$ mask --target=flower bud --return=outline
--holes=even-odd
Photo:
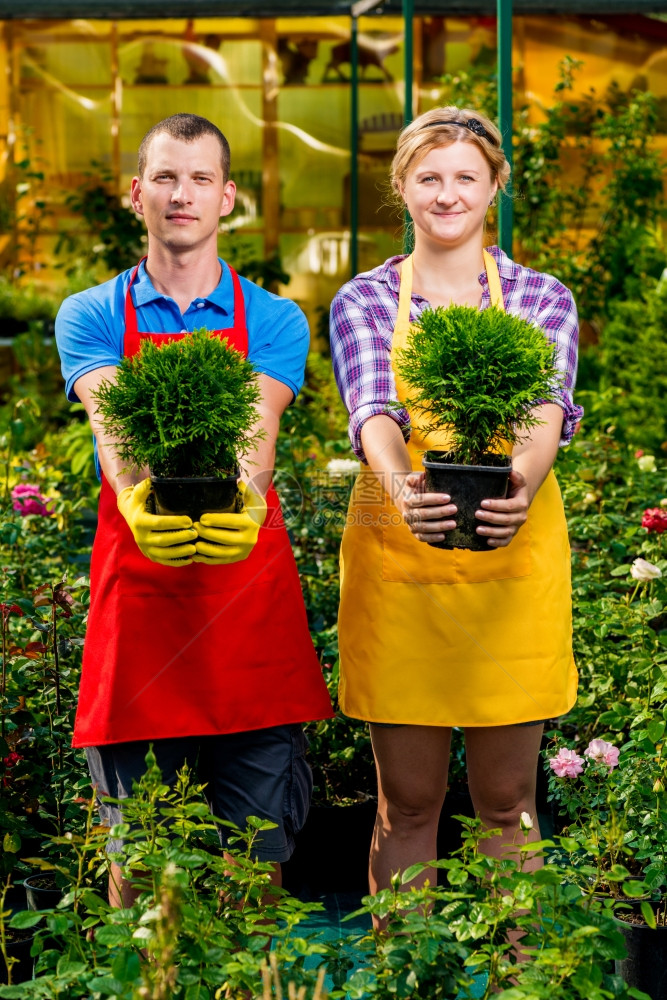
[[[654,783],[652,791],[656,794],[660,794],[664,793],[665,789],[664,783],[660,777]]]
[[[520,827],[523,833],[527,833],[532,830],[534,825],[533,820],[528,812],[523,811],[520,815]]]
[[[657,468],[654,455],[649,455],[643,454],[637,459],[637,463],[641,471],[646,472],[655,472]]]

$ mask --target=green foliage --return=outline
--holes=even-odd
[[[66,893],[53,911],[0,913],[0,929],[35,927],[36,974],[32,982],[0,988],[0,997],[59,997],[66,1000],[95,995],[127,1000],[150,997],[154,1000],[212,1000],[216,996],[259,996],[267,955],[265,948],[271,941],[276,971],[306,991],[318,978],[317,969],[304,968],[307,957],[319,964],[328,947],[301,930],[306,918],[322,909],[321,904],[305,904],[270,885],[271,864],[252,860],[254,839],[272,824],[250,816],[246,833],[235,829],[227,858],[222,854],[202,789],[184,769],[172,790],[164,784],[152,752],[148,752],[146,772],[124,804],[125,822],[112,831],[124,838],[125,847],[119,856],[140,894],[128,909],[113,910],[104,897],[109,858],[104,852],[108,830],[95,825],[95,803],[90,799],[77,803],[83,819],[77,832],[53,838],[55,861],[42,861],[38,867],[55,873]]]
[[[155,476],[186,477],[211,476],[221,478],[235,470],[240,456],[261,434],[250,435],[260,397],[256,374],[247,359],[224,340],[201,328],[189,336],[160,345],[152,340],[144,340],[137,355],[121,359],[115,382],[104,382],[94,394],[107,431],[117,440],[117,454],[138,469],[148,466]]]
[[[70,227],[61,234],[55,248],[56,256],[62,255],[63,251],[78,258],[66,268],[66,274],[75,273],[78,264],[82,259],[89,260],[93,252],[96,259],[102,262],[107,270],[114,273],[134,265],[146,253],[146,238],[143,223],[113,190],[113,178],[109,170],[93,160],[91,165],[93,171],[83,186],[66,197],[65,204],[72,214],[84,223],[83,231]]]
[[[450,306],[424,310],[412,328],[406,348],[398,352],[397,369],[413,392],[407,405],[425,417],[424,430],[451,429],[453,460],[465,464],[484,464],[483,455],[502,451],[503,440],[512,445],[521,440],[521,433],[541,422],[530,412],[538,400],[552,400],[559,375],[555,361],[555,349],[539,328],[525,320],[493,307],[482,311],[468,306]]]
[[[0,866],[16,883],[38,864],[55,873],[66,894],[56,909],[40,914],[22,910],[11,917],[0,903],[0,954],[4,924],[35,931],[36,979],[0,988],[0,998],[117,996],[120,1000],[212,1000],[217,995],[262,997],[269,937],[280,982],[316,992],[317,966],[327,965],[331,1000],[470,995],[472,975],[485,974],[487,998],[500,991],[509,1000],[606,1000],[633,995],[609,967],[624,951],[611,909],[593,898],[591,887],[635,891],[632,876],[640,873],[653,894],[665,885],[665,759],[665,700],[667,696],[667,534],[641,527],[644,508],[666,508],[664,456],[649,451],[654,427],[644,426],[611,388],[579,397],[588,410],[582,429],[556,463],[572,544],[575,656],[580,676],[580,695],[556,739],[581,753],[589,740],[600,737],[614,742],[621,750],[620,765],[609,778],[592,772],[588,786],[567,785],[555,805],[568,830],[542,845],[550,863],[534,874],[509,858],[499,864],[483,856],[484,838],[474,820],[464,820],[464,848],[436,863],[441,883],[413,889],[414,868],[377,897],[365,899],[356,919],[368,926],[371,913],[388,920],[390,934],[356,931],[323,941],[315,907],[281,893],[268,895],[268,866],[254,862],[249,847],[260,820],[234,846],[235,867],[222,858],[201,789],[184,779],[169,792],[153,765],[128,807],[122,863],[135,871],[141,896],[131,908],[113,911],[106,901],[105,831],[97,829],[82,753],[69,746],[89,597],[86,571],[97,486],[90,469],[90,432],[79,411],[69,426],[49,432],[33,449],[22,450],[21,441],[32,418],[28,397],[5,412],[3,470],[7,493],[18,482],[33,482],[51,502],[52,516],[19,514],[7,498],[2,513],[2,654],[0,772]],[[310,357],[306,391],[286,413],[278,447],[278,483],[302,578],[312,633],[332,694],[337,680],[338,547],[357,463],[347,461],[346,420],[326,360]],[[372,795],[375,787],[367,726],[341,716],[308,726],[319,801],[337,802]],[[637,356],[636,371],[626,389],[657,423],[661,388],[658,364],[651,370],[651,337],[618,328],[603,369],[622,378]],[[532,960],[518,965],[506,935],[518,927]],[[630,575],[635,558],[647,559],[663,576],[643,581]],[[651,331],[663,323],[663,301],[646,300]],[[662,919],[650,906],[645,918]]]
[[[7,929],[34,929],[35,978],[26,983],[0,987],[0,998],[14,998],[108,996],[121,1000],[212,1000],[216,996],[266,998],[279,981],[290,981],[289,996],[320,996],[324,967],[333,979],[332,1000],[469,997],[474,975],[485,977],[485,998],[500,992],[512,1000],[576,1000],[625,1000],[634,994],[608,972],[609,963],[624,956],[623,941],[609,910],[564,880],[565,870],[552,864],[536,872],[526,871],[527,854],[557,848],[561,839],[531,843],[520,833],[514,859],[495,860],[482,853],[490,835],[478,820],[459,817],[465,830],[462,845],[452,856],[429,865],[419,864],[393,877],[391,887],[365,899],[355,916],[369,926],[371,914],[387,922],[387,932],[353,930],[325,942],[317,932],[322,903],[304,903],[269,885],[270,864],[252,860],[252,843],[267,823],[250,816],[246,832],[237,831],[227,859],[217,848],[213,825],[200,787],[184,769],[173,789],[167,789],[149,751],[146,773],[124,804],[125,822],[111,831],[126,841],[119,859],[140,893],[131,908],[113,910],[104,897],[103,883],[109,866],[103,848],[108,831],[94,825],[94,801],[79,801],[83,821],[77,834],[53,838],[62,857],[39,866],[55,873],[65,892],[56,909],[13,913],[0,906],[0,950],[3,956]],[[517,930],[530,961],[520,962],[507,935]],[[418,887],[413,881],[429,867],[432,880]],[[270,941],[272,977],[268,974],[266,949]],[[442,885],[432,885],[434,870],[441,872]]]
[[[394,877],[391,887],[363,900],[364,908],[387,923],[386,933],[373,933],[359,943],[365,959],[345,984],[344,995],[353,1000],[370,997],[386,1000],[401,998],[473,997],[473,975],[485,974],[484,999],[499,993],[508,1000],[548,1000],[556,996],[561,1000],[606,1000],[634,995],[608,969],[611,960],[624,957],[623,941],[610,913],[563,881],[563,870],[551,866],[535,871],[526,871],[525,860],[529,851],[543,852],[557,846],[553,841],[516,844],[518,861],[507,858],[500,862],[484,855],[484,841],[492,834],[483,830],[480,821],[460,817],[465,829],[462,849],[430,866],[419,864]],[[418,887],[410,883],[428,868],[440,870],[445,884]],[[530,959],[520,962],[508,935],[521,933],[521,949]]]
[[[663,281],[629,301],[615,301],[610,308],[610,318],[602,330],[596,355],[602,401],[607,403],[599,406],[596,415],[603,425],[614,425],[617,429],[617,437],[630,443],[641,443],[644,448],[660,448],[667,439],[667,322],[667,282]]]
[[[663,187],[665,172],[664,160],[656,141],[658,122],[657,100],[652,94],[634,90],[624,93],[614,84],[601,96],[593,88],[580,97],[572,92],[582,63],[566,55],[561,64],[561,74],[552,99],[542,106],[530,101],[514,109],[512,194],[517,257],[534,268],[552,273],[572,290],[581,316],[590,321],[604,321],[611,302],[618,297],[638,295],[648,279],[658,277],[667,263],[661,228],[665,215]],[[442,101],[479,109],[494,119],[497,114],[497,80],[483,71],[444,77]]]
[[[666,724],[667,710],[642,713],[632,722],[628,741],[621,746],[617,766],[610,767],[599,753],[614,746],[599,739],[585,750],[581,741],[574,748],[579,758],[577,775],[559,777],[548,767],[549,799],[556,803],[565,835],[560,844],[560,851],[549,859],[568,866],[567,880],[579,886],[583,893],[609,896],[624,906],[629,898],[653,900],[658,903],[667,886],[667,800],[664,783],[667,778],[667,760],[663,755],[663,739]],[[545,752],[546,763],[569,743],[558,736]],[[662,923],[667,922],[664,906],[657,914]]]
[[[665,645],[667,562],[665,551],[666,533],[649,532],[641,524],[644,511],[661,506],[665,499],[665,462],[659,455],[638,452],[619,441],[614,427],[597,432],[593,399],[589,399],[591,415],[568,449],[562,449],[555,469],[563,495],[572,552],[573,618],[573,649],[579,673],[579,692],[577,702],[566,721],[583,742],[605,734],[616,740],[621,733],[629,734],[634,719],[663,705],[667,691],[667,649]],[[629,576],[635,558],[643,558],[662,571],[662,577],[644,584]]]
[[[593,90],[586,98],[557,101],[544,111],[545,121],[533,126],[528,108],[520,113],[515,177],[517,229],[524,253],[535,268],[552,272],[573,291],[581,316],[590,320],[606,317],[611,300],[637,291],[650,276],[657,277],[665,266],[666,256],[657,225],[664,217],[663,185],[664,164],[655,143],[657,120],[656,101],[652,95],[640,92],[622,95],[614,87],[599,101]],[[572,89],[573,70],[579,66],[571,60],[565,62],[559,90],[563,95]],[[577,173],[566,172],[567,161],[578,163]],[[593,228],[593,238],[586,238],[586,230]],[[600,175],[606,180],[600,188]]]
[[[37,320],[54,320],[57,311],[58,300],[52,295],[46,293],[33,283],[19,283],[4,275],[0,275],[0,319],[10,318],[26,324],[30,321]]]
[[[64,381],[61,374],[60,361],[53,336],[45,338],[41,323],[33,321],[30,325],[30,329],[15,336],[11,341],[12,369],[0,391],[0,428],[10,430],[13,451],[27,450],[35,446],[43,440],[46,433],[64,425],[68,420],[71,410],[65,395]]]
[[[279,252],[275,251],[268,257],[264,257],[260,246],[256,240],[246,238],[236,233],[229,233],[220,238],[222,244],[220,254],[231,267],[244,277],[271,291],[278,283],[289,284],[290,276],[284,269]]]

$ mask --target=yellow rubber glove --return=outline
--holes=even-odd
[[[118,509],[127,522],[140,550],[149,560],[163,565],[179,567],[190,564],[195,553],[195,544],[197,533],[189,516],[159,515],[152,513],[147,509],[148,499],[151,492],[151,480],[147,478],[134,486],[129,486],[119,492],[117,499]]]
[[[210,565],[218,565],[229,564],[245,560],[253,549],[267,512],[266,500],[241,481],[239,485],[239,492],[242,503],[241,513],[204,513],[194,526],[199,537],[196,543],[196,554],[193,561]]]

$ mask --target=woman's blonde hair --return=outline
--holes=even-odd
[[[433,149],[459,142],[466,142],[476,145],[488,163],[492,180],[497,181],[499,188],[504,191],[510,176],[511,169],[503,151],[501,133],[491,120],[475,111],[454,106],[433,108],[419,116],[404,128],[399,135],[390,173],[391,187],[395,195],[402,200],[402,191],[408,171]]]

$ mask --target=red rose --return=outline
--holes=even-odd
[[[660,534],[667,531],[667,511],[660,508],[651,508],[645,510],[642,519],[641,525],[649,531],[653,531]]]

